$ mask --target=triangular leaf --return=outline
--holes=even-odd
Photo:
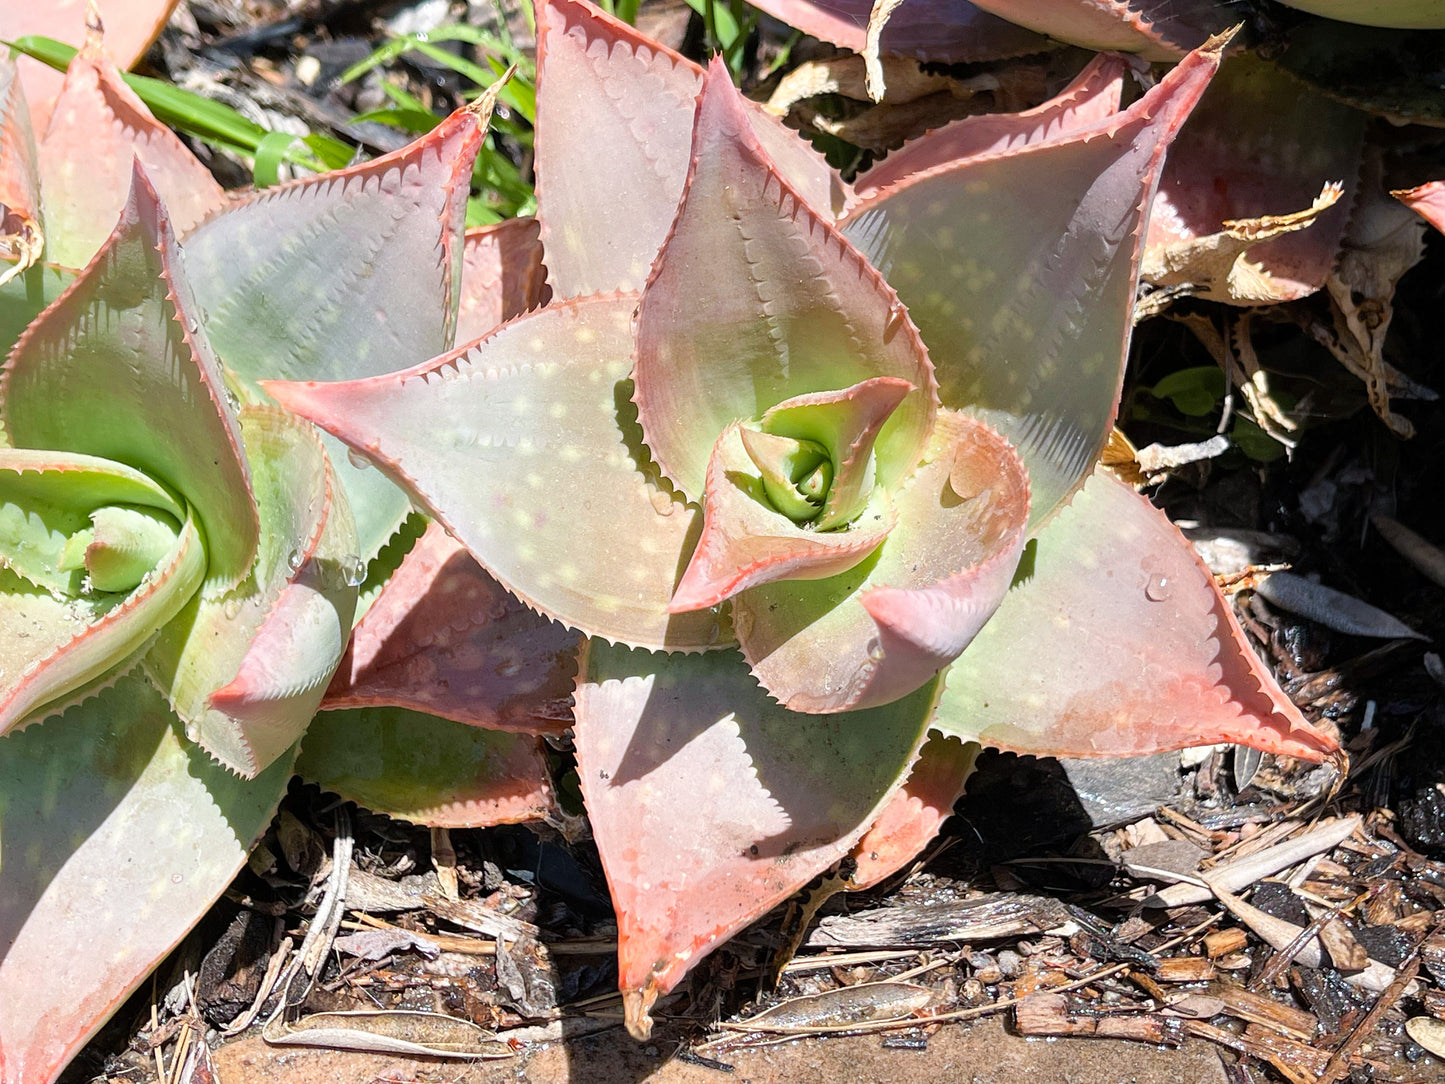
[[[28,35],[42,35],[64,42],[81,42],[104,27],[104,48],[122,69],[128,69],[139,59],[161,31],[178,0],[93,0],[100,24],[93,26],[90,14],[92,0],[46,0],[42,3],[0,3],[0,41],[11,42]],[[37,60],[20,58],[21,76],[37,130],[45,128],[54,101],[61,91],[62,75]]]
[[[875,490],[872,502],[846,530],[825,531],[794,523],[770,502],[742,440],[743,430],[734,425],[723,433],[709,470],[701,535],[670,603],[671,611],[679,613],[713,606],[752,586],[787,579],[817,579],[839,575],[859,563],[881,543],[897,520],[883,489]]]
[[[175,489],[193,510],[206,541],[208,589],[231,587],[245,576],[257,547],[257,515],[235,414],[227,403],[220,370],[180,264],[181,255],[157,195],[137,163],[130,195],[116,230],[75,283],[26,330],[0,373],[0,411],[9,440],[18,447],[62,449],[124,463]]]
[[[908,143],[859,176],[854,186],[860,198],[928,169],[987,154],[993,154],[1063,136],[1073,130],[1087,127],[1114,115],[1119,109],[1125,78],[1132,65],[1122,57],[1110,53],[1097,55],[1061,93],[1033,109],[1017,113],[982,114],[966,117],[929,132]]]
[[[735,653],[656,655],[590,643],[577,692],[577,751],[582,789],[618,917],[620,979],[629,1030],[644,1039],[652,1026],[647,1012],[657,996],[671,989],[701,956],[843,857],[875,817],[914,760],[936,691],[931,683],[910,697],[871,711],[827,716],[798,716],[779,707],[756,685]]]
[[[283,757],[262,777],[244,784],[183,739],[161,696],[134,676],[53,720],[4,738],[0,766],[0,847],[5,869],[0,881],[0,1036],[0,1080],[7,1084],[50,1084],[69,1059],[195,924],[227,887],[272,814],[292,772],[292,757]]]
[[[1063,756],[1126,756],[1229,741],[1314,760],[1336,752],[1336,743],[1310,726],[1278,688],[1246,642],[1232,611],[1192,549],[1167,519],[1132,489],[1101,469],[1037,539],[1037,553],[988,625],[949,673],[935,727],[964,739],[1022,752]]]
[[[201,224],[184,239],[187,262],[213,343],[230,368],[246,379],[338,380],[394,371],[442,353],[452,345],[462,269],[464,215],[473,161],[481,140],[484,120],[469,107],[456,112],[421,139],[396,152],[340,171],[263,190]],[[406,498],[376,473],[351,467],[339,445],[328,446],[356,516],[362,557],[372,557],[407,514]]]
[[[506,325],[484,341],[403,373],[334,385],[267,383],[272,395],[371,459],[438,519],[505,587],[533,607],[573,628],[630,644],[683,650],[708,648],[726,639],[715,614],[670,615],[667,603],[698,533],[700,516],[663,486],[637,437],[631,395],[631,320],[635,295],[558,302]]]
[[[110,233],[125,202],[134,160],[140,160],[163,202],[176,232],[183,235],[225,200],[224,192],[210,173],[171,130],[157,121],[95,44],[88,44],[71,62],[62,91],[39,147],[39,168],[47,228],[46,259],[71,268],[84,267]]]
[[[755,137],[725,66],[716,60],[706,82],[694,137],[694,161],[678,218],[653,270],[638,311],[636,383],[639,418],[649,448],[666,475],[691,497],[701,495],[714,442],[729,423],[759,416],[782,401],[801,394],[842,389],[873,377],[899,377],[916,388],[892,414],[876,441],[880,461],[911,466],[924,444],[936,404],[932,373],[921,342],[891,288],[835,230],[808,207],[776,169]]]
[[[308,729],[297,770],[304,778],[372,810],[420,824],[442,827],[481,827],[538,820],[554,812],[555,798],[545,756],[537,737],[484,729],[393,706],[320,712]]]
[[[1127,112],[1055,139],[933,170],[876,193],[850,211],[842,230],[895,286],[930,350],[944,406],[976,409],[1018,447],[1030,471],[1035,526],[1072,492],[1096,461],[1115,417],[1130,334],[1144,221],[1168,146],[1218,66],[1222,41],[1189,56]]]
[[[353,632],[347,652],[322,704],[325,709],[394,705],[480,727],[530,733],[559,732],[571,724],[569,701],[575,682],[578,635],[528,609],[481,568],[461,544],[433,522],[404,559]]]
[[[610,290],[639,290],[671,225],[687,172],[696,99],[702,84],[702,69],[583,0],[548,0],[537,5],[538,50],[536,171],[541,235],[546,251],[549,280],[563,299]],[[789,179],[821,213],[840,211],[848,192],[833,170],[776,117],[749,103],[749,122]],[[599,185],[595,155],[605,147],[607,183]]]

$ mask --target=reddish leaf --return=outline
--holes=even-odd
[[[104,31],[105,52],[123,69],[131,67],[143,54],[165,24],[178,0],[94,0]],[[42,35],[70,44],[81,43],[91,36],[87,9],[92,0],[45,0],[36,3],[12,2],[0,5],[0,40],[10,42],[27,35]],[[21,77],[37,130],[45,129],[55,97],[60,94],[63,81],[61,74],[36,60],[20,58]]]
[[[481,727],[530,733],[559,732],[572,723],[568,702],[575,683],[578,636],[528,609],[481,568],[460,543],[434,522],[403,560],[354,631],[348,650],[322,704],[323,709],[394,705]]]
[[[918,390],[893,412],[877,441],[879,459],[896,478],[917,460],[936,408],[933,379],[923,346],[891,288],[829,224],[815,214],[776,169],[755,137],[725,65],[715,60],[701,100],[694,140],[694,159],[682,205],[644,293],[637,316],[636,400],[646,443],[665,474],[690,496],[700,496],[716,437],[733,421],[758,417],[782,401],[806,393],[839,390],[880,375],[901,378]]]
[[[963,792],[980,750],[980,745],[933,733],[929,736],[911,773],[853,849],[854,870],[849,879],[849,890],[859,891],[873,887],[902,869],[918,855],[937,834]]]
[[[733,599],[733,622],[742,651],[764,686],[790,709],[812,713],[833,712],[885,703],[912,691],[961,653],[1003,598],[1024,543],[1029,501],[1028,480],[1016,453],[1001,437],[974,419],[943,411],[928,455],[909,483],[893,493],[898,522],[876,553],[846,573],[825,580],[777,582],[750,588]]]
[[[461,291],[455,339],[458,344],[469,344],[490,333],[502,323],[544,303],[550,298],[550,288],[546,285],[538,225],[535,219],[525,217],[506,220],[497,224],[468,230],[465,236]]]
[[[544,819],[555,811],[555,796],[540,740],[528,735],[482,729],[395,707],[371,707],[319,713],[308,728],[297,770],[304,778],[374,811],[426,825],[442,827],[481,827]]]
[[[1027,145],[1063,137],[1070,132],[1095,125],[1118,112],[1125,78],[1131,68],[1130,62],[1114,54],[1102,54],[1094,58],[1060,94],[1032,110],[1016,113],[984,114],[962,118],[910,142],[861,175],[854,184],[858,196],[865,198],[885,187],[932,168],[952,164],[972,157],[1000,153]]]
[[[536,170],[541,235],[546,251],[549,280],[563,298],[619,289],[639,290],[670,227],[687,174],[696,101],[702,82],[702,69],[582,0],[549,0],[537,6],[538,59]],[[837,213],[847,192],[834,171],[779,120],[749,102],[749,123],[793,184],[823,213]],[[598,154],[605,156],[606,184],[598,184]]]
[[[1125,756],[1228,741],[1316,761],[1337,751],[1336,743],[1310,726],[1264,670],[1207,570],[1169,521],[1133,490],[1102,469],[1038,537],[1034,562],[1026,565],[997,613],[950,673],[934,726],[964,739],[1023,752],[1062,756]]]
[[[686,656],[629,651],[590,642],[576,696],[579,777],[618,918],[620,978],[629,1031],[644,1039],[652,1026],[647,1011],[700,957],[846,855],[904,776],[922,738],[936,690],[931,683],[905,699],[869,711],[827,716],[800,716],[781,709],[760,690],[732,651]]]
[[[695,539],[700,517],[662,485],[637,438],[630,399],[632,294],[555,303],[504,326],[488,339],[405,372],[338,384],[265,384],[276,398],[373,460],[445,525],[500,582],[525,602],[575,629],[633,644],[681,650],[708,648],[724,638],[714,614],[670,615],[666,606]]]
[[[1413,188],[1391,192],[1393,195],[1419,214],[1437,230],[1445,233],[1445,181],[1433,181]]]
[[[237,420],[225,401],[220,366],[198,317],[201,310],[178,269],[180,255],[159,199],[137,162],[130,196],[115,231],[72,287],[25,331],[0,373],[0,410],[9,439],[18,447],[57,448],[125,463],[176,488],[194,510],[206,539],[208,589],[231,587],[245,576],[256,553],[259,527]]]
[[[1247,258],[1268,276],[1272,298],[1291,301],[1320,289],[1335,261],[1356,192],[1366,120],[1364,114],[1328,99],[1265,61],[1243,54],[1228,60],[1190,117],[1171,150],[1151,213],[1147,241],[1148,248],[1197,239],[1218,232],[1226,221],[1285,214],[1307,208],[1326,182],[1343,182],[1345,194],[1337,205],[1323,212],[1309,227],[1251,247]]]
[[[975,408],[1019,448],[1030,471],[1035,527],[1074,490],[1096,461],[1113,422],[1129,342],[1145,212],[1151,203],[1167,147],[1219,65],[1221,42],[1189,56],[1127,112],[1039,143],[930,170],[868,197],[849,212],[842,229],[894,286],[928,345],[945,407]]]
[[[84,267],[112,230],[125,202],[134,160],[139,159],[165,206],[176,232],[183,235],[225,200],[224,192],[210,173],[170,129],[156,121],[140,99],[121,79],[118,70],[101,55],[98,43],[89,43],[71,62],[63,88],[39,148],[39,166],[47,229],[47,259],[68,267]]]
[[[1017,56],[1053,48],[1053,44],[1013,23],[991,16],[965,0],[910,0],[892,13],[881,36],[882,53],[944,63],[968,63]],[[817,38],[861,54],[864,49],[873,0],[749,0],[758,7],[783,22]]]
[[[1074,0],[974,0],[980,8],[1056,40],[1091,49],[1136,53],[1152,61],[1171,61],[1204,44],[1209,37],[1223,33],[1240,20],[1229,5],[1212,0],[1090,0],[1084,4]]]

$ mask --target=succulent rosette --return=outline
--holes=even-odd
[[[487,104],[460,111],[407,149],[335,174],[229,199],[176,137],[152,118],[103,54],[97,32],[74,59],[43,132],[35,132],[12,64],[0,60],[0,205],[6,266],[0,267],[0,325],[9,354],[0,370],[0,1081],[47,1082],[222,893],[270,818],[297,763],[297,747],[344,655],[369,558],[408,512],[407,499],[375,474],[329,458],[317,430],[263,399],[254,375],[358,375],[382,368],[366,347],[415,360],[447,348],[459,319],[464,258],[463,207]],[[449,790],[447,812],[457,823],[536,816],[550,806],[544,768],[533,735],[504,732],[491,742],[452,742],[492,762]],[[355,766],[344,746],[333,761],[320,740],[309,762],[323,776]],[[407,810],[420,808],[398,756],[390,792]],[[412,710],[402,745],[443,721]],[[396,263],[375,259],[378,245],[396,253]],[[284,296],[288,323],[274,319]]]
[[[276,398],[334,434],[400,484],[505,587],[542,613],[589,636],[574,697],[579,774],[619,918],[621,984],[633,1033],[647,1034],[649,1005],[711,947],[851,852],[868,882],[907,860],[936,828],[969,770],[974,739],[1025,751],[1124,754],[1229,739],[1318,760],[1335,746],[1308,726],[1255,661],[1211,578],[1170,524],[1127,486],[1093,470],[1117,408],[1145,221],[1168,145],[1218,66],[1221,42],[1197,49],[1127,111],[1118,107],[1125,62],[1101,56],[1059,98],[1017,118],[981,117],[924,138],[849,187],[793,135],[734,91],[721,64],[706,72],[579,0],[540,3],[537,160],[540,233],[551,303],[414,369],[352,382],[265,384]]]

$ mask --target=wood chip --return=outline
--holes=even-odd
[[[1248,936],[1245,931],[1236,927],[1215,931],[1206,935],[1203,940],[1206,953],[1210,959],[1215,960],[1244,949],[1248,942]]]
[[[1208,958],[1192,956],[1182,956],[1160,960],[1155,976],[1158,982],[1183,983],[1213,980],[1216,975],[1216,968]]]
[[[1224,1012],[1237,1018],[1304,1041],[1312,1040],[1318,1027],[1315,1017],[1310,1013],[1249,990],[1232,982],[1220,982],[1212,983],[1208,993],[1224,1002]]]
[[[1020,1002],[1014,1008],[1016,1027],[1020,1034],[1040,1036],[1086,1036],[1123,1039],[1176,1046],[1182,1044],[1185,1038],[1184,1021],[1158,1013],[1096,1014],[1071,1010],[1066,995],[1036,992]]]
[[[1069,936],[1080,929],[1065,906],[1056,899],[1000,892],[968,900],[936,901],[876,909],[846,916],[830,916],[823,919],[807,940],[809,946],[886,946],[930,944],[942,941],[975,941],[1045,933]]]

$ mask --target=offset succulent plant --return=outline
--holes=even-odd
[[[350,382],[265,384],[276,398],[335,434],[407,489],[498,581],[535,609],[587,635],[574,702],[582,790],[618,912],[622,979],[631,1030],[646,1035],[649,1007],[708,949],[853,851],[866,881],[906,860],[937,826],[972,763],[963,739],[1042,754],[1121,755],[1226,740],[1318,760],[1336,747],[1307,724],[1257,663],[1211,578],[1176,531],[1140,495],[1095,467],[1117,407],[1145,224],[1167,147],[1219,64],[1220,42],[1196,50],[1128,111],[1118,111],[1122,62],[1102,59],[1063,98],[1016,118],[985,118],[967,134],[925,136],[884,182],[849,186],[733,89],[720,65],[707,73],[580,0],[539,4],[537,195],[551,303],[412,370]],[[599,184],[596,148],[606,147],[607,184]]]
[[[11,64],[0,62],[0,193],[11,266],[0,289],[0,321],[9,354],[0,375],[0,1081],[28,1084],[52,1080],[82,1043],[219,897],[269,819],[293,770],[301,737],[344,654],[367,561],[406,512],[406,500],[372,472],[330,462],[316,431],[263,399],[255,376],[357,376],[448,348],[464,293],[481,320],[491,284],[469,295],[464,277],[463,206],[487,104],[460,111],[410,148],[338,173],[228,200],[197,161],[127,90],[95,37],[76,58],[38,145]],[[454,817],[514,819],[551,793],[478,799],[458,785],[451,795]],[[537,790],[542,784],[534,737],[500,746],[497,765]],[[320,772],[342,772],[319,742],[308,757]],[[374,259],[381,246],[398,255],[395,263]]]

